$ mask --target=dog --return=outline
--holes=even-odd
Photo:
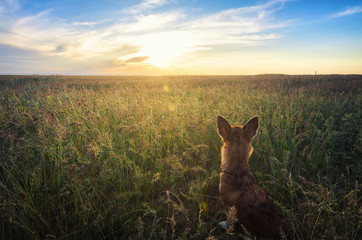
[[[221,167],[219,191],[223,203],[236,208],[238,221],[253,235],[258,238],[271,239],[281,239],[280,231],[281,223],[272,201],[262,188],[256,183],[256,179],[249,166],[249,158],[253,152],[253,148],[251,144],[252,140],[256,135],[258,129],[259,121],[258,116],[253,117],[243,126],[231,126],[222,116],[218,116],[217,130],[222,139],[223,143],[221,150]]]

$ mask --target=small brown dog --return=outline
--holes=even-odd
[[[273,204],[269,197],[261,187],[257,185],[255,177],[251,171],[248,162],[253,150],[251,143],[257,132],[258,126],[258,116],[252,118],[243,126],[232,126],[222,117],[218,115],[218,132],[223,141],[223,145],[221,149],[221,167],[219,191],[223,202],[228,205],[236,207],[238,221],[252,234],[259,238],[274,239],[281,239],[280,230],[280,221]]]

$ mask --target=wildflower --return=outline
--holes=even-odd
[[[160,178],[161,173],[159,172],[158,172],[154,174],[152,180],[151,181],[152,183],[157,182]]]

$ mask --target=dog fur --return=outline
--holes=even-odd
[[[258,126],[258,116],[253,117],[243,126],[232,126],[222,117],[218,115],[218,132],[223,141],[223,145],[221,149],[221,167],[219,191],[222,201],[229,206],[235,206],[237,211],[237,217],[240,223],[252,234],[258,238],[273,239],[281,239],[280,232],[280,227],[281,223],[271,200],[265,192],[256,182],[255,176],[251,171],[248,162],[253,150],[251,143],[257,132]]]

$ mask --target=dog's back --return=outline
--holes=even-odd
[[[223,140],[223,145],[221,153],[221,163],[220,184],[219,189],[221,197],[224,203],[235,206],[237,210],[237,216],[240,223],[244,225],[249,232],[258,237],[277,239],[280,239],[280,220],[276,212],[272,202],[268,196],[261,187],[257,185],[256,180],[248,165],[248,161],[253,151],[251,144],[251,140],[256,134],[258,126],[258,117],[254,117],[243,126],[230,126],[228,122],[220,116],[218,118],[218,131]]]

